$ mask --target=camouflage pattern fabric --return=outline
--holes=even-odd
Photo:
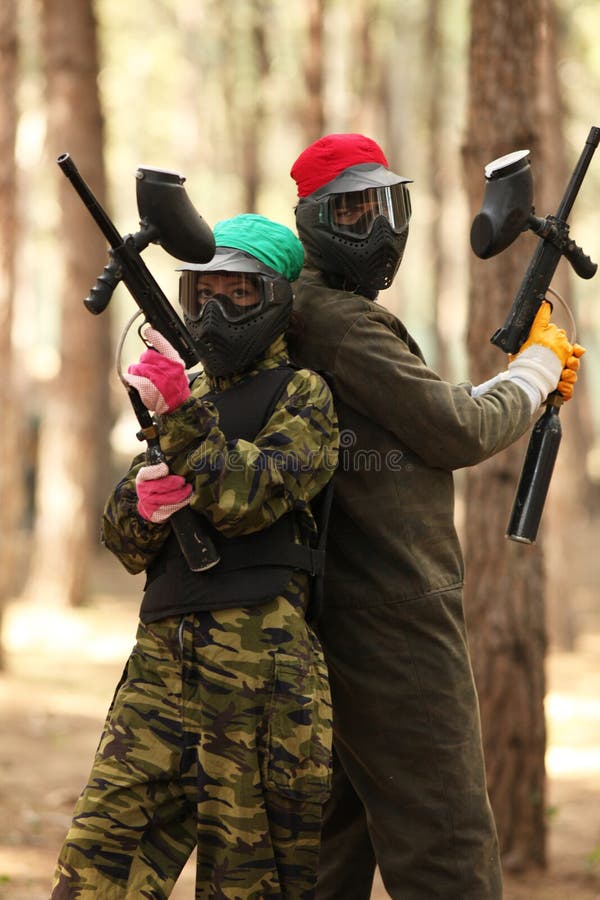
[[[249,372],[229,378],[210,378],[203,373],[194,382],[190,398],[175,411],[159,419],[161,445],[172,471],[185,477],[194,486],[190,505],[226,537],[234,537],[263,530],[291,510],[296,511],[304,536],[316,530],[309,503],[330,480],[337,465],[339,437],[333,399],[327,383],[316,373],[303,369],[294,374],[286,386],[268,422],[253,442],[243,440],[227,441],[219,426],[218,412],[214,406],[201,399],[213,390],[223,390],[258,371],[290,363],[284,338],[280,337]],[[135,476],[145,460],[140,455],[109,498],[103,515],[102,540],[129,572],[137,573],[147,568],[156,558],[170,532],[170,523],[149,523],[138,515]]]
[[[113,900],[168,897],[183,866],[197,843],[196,900],[258,900],[265,897],[306,900],[314,896],[322,806],[330,790],[331,708],[325,665],[318,640],[303,619],[306,579],[299,575],[285,595],[258,607],[170,617],[148,626],[140,625],[136,642],[110,709],[88,783],[79,800],[57,866],[51,900]]]

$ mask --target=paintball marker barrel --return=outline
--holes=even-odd
[[[117,248],[123,241],[122,237],[80,174],[74,162],[68,153],[62,153],[57,159],[57,163],[76,191],[107,239],[112,248]]]
[[[600,142],[600,127],[592,126],[589,133],[579,159],[575,167],[555,217],[560,220],[566,220],[570,213],[575,199],[578,193],[592,158]]]

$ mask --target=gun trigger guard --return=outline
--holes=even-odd
[[[115,367],[120,380],[127,389],[128,387],[127,383],[124,378],[122,368],[122,356],[125,340],[136,319],[143,315],[142,309],[138,309],[130,318],[123,329],[118,342],[115,355]]]
[[[148,349],[154,349],[152,345],[145,337],[142,332],[142,330],[145,326],[149,324],[145,318],[144,321],[140,323],[137,329],[137,332],[140,339],[145,345]]]

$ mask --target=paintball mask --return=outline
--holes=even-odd
[[[411,209],[407,180],[396,175],[382,165],[367,163],[353,166],[313,193],[300,199],[296,211],[298,232],[311,257],[321,270],[334,276],[342,276],[348,289],[360,288],[371,294],[390,286],[401,262],[407,238]]]
[[[209,264],[188,265],[180,270],[179,297],[185,323],[197,346],[200,358],[208,374],[215,376],[229,375],[246,370],[288,326],[292,308],[292,292],[290,282],[279,273],[245,251],[219,246]]]

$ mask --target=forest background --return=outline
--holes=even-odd
[[[10,826],[0,844],[0,869],[10,897],[39,897],[33,857],[55,852],[79,784],[52,790],[33,777],[27,748],[65,760],[56,783],[85,768],[124,653],[121,628],[132,636],[140,582],[124,579],[98,543],[98,519],[105,496],[138,448],[135,421],[114,370],[114,348],[135,306],[124,287],[118,287],[107,313],[93,318],[81,304],[107,260],[105,241],[56,165],[57,155],[68,151],[123,234],[138,230],[134,173],[140,164],[180,171],[193,203],[209,224],[242,211],[257,211],[294,227],[291,163],[308,142],[330,131],[361,131],[379,140],[394,170],[413,180],[411,234],[398,278],[380,301],[405,321],[431,363],[446,379],[482,381],[506,365],[488,337],[503,322],[536,243],[525,234],[497,259],[478,261],[469,248],[469,227],[483,197],[483,165],[514,149],[530,148],[537,215],[554,213],[594,119],[600,83],[600,6],[574,0],[451,0],[308,0],[292,3],[281,0],[146,0],[143,6],[110,0],[2,0],[0,17],[0,350],[2,357],[0,456],[0,609],[4,609],[0,802]],[[475,672],[480,695],[490,793],[499,826],[505,870],[528,878],[556,859],[552,748],[562,694],[547,676],[586,686],[582,709],[589,725],[599,720],[598,703],[589,692],[600,667],[597,538],[600,528],[600,383],[600,310],[596,283],[574,278],[563,260],[553,283],[575,311],[578,340],[588,349],[575,397],[562,414],[564,437],[538,540],[531,548],[503,539],[527,440],[474,470],[457,473],[457,521],[467,561],[466,605]],[[573,237],[596,262],[600,259],[600,157],[593,161],[570,218]],[[600,829],[596,803],[568,878],[572,896],[597,896]],[[143,257],[169,298],[176,298],[177,262],[152,245]],[[600,737],[574,759],[583,795],[598,787]],[[136,359],[141,345],[135,336],[125,344],[125,357]],[[107,634],[102,667],[97,666],[99,633]],[[539,896],[529,881],[522,897]],[[556,320],[571,327],[557,307]]]

